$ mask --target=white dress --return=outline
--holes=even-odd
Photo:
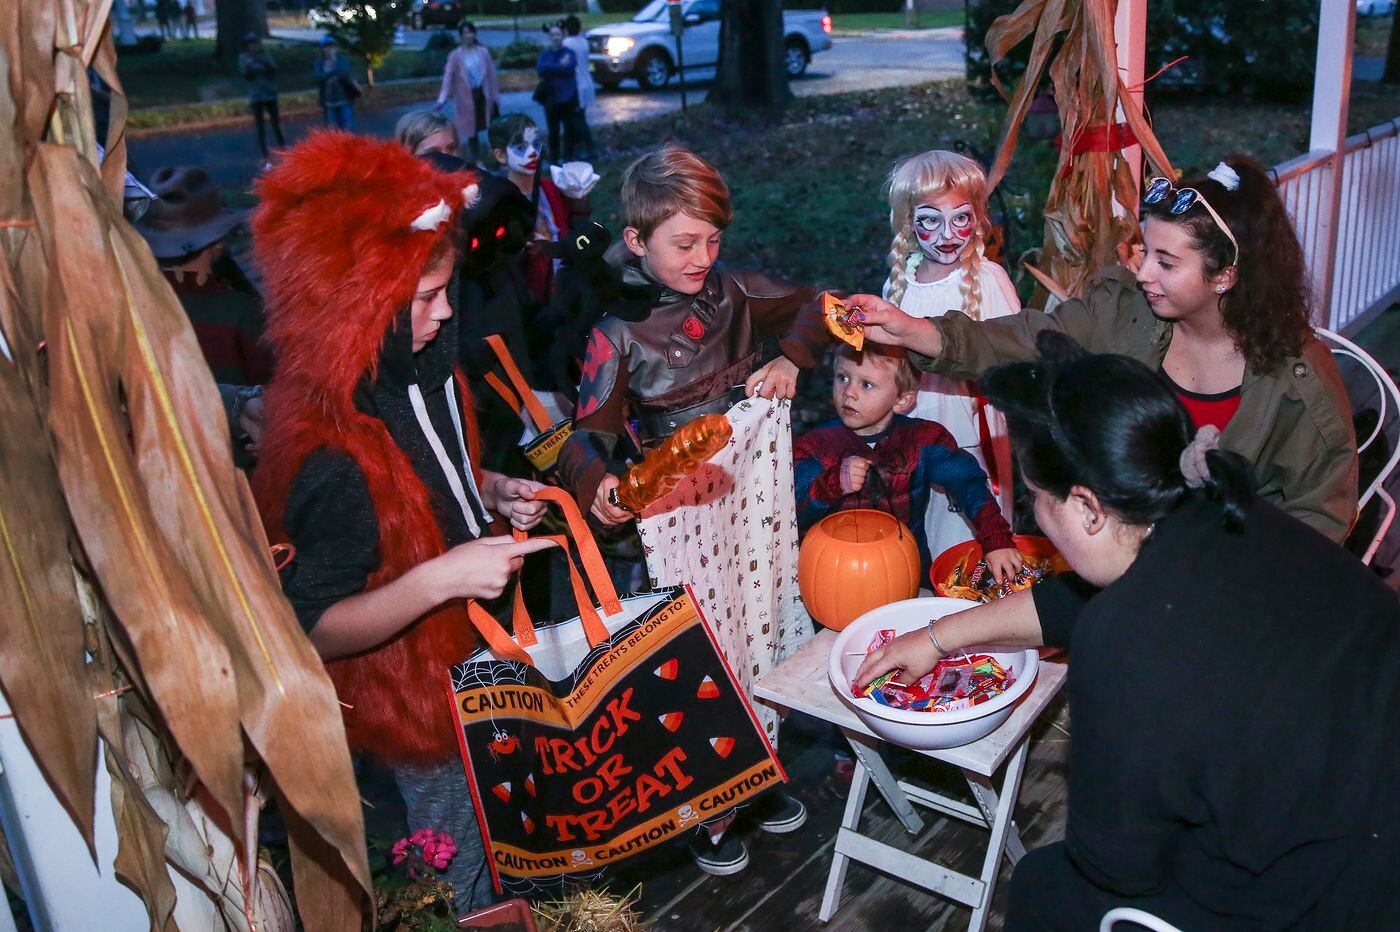
[[[916,405],[910,415],[940,423],[951,433],[960,447],[974,455],[986,471],[988,465],[982,449],[975,396],[967,382],[923,372]],[[917,318],[933,318],[963,307],[961,288],[965,272],[960,264],[949,276],[936,282],[919,283],[910,276],[900,307],[906,313]],[[950,511],[950,500],[940,489],[932,489],[925,521],[930,556],[935,559],[946,549],[973,538],[972,528],[961,514]],[[997,263],[989,260],[980,263],[981,319],[988,319],[1018,313],[1022,306],[1006,271]],[[998,500],[1003,516],[1011,523],[1013,499],[1011,452],[1005,417],[993,408],[986,410],[1000,485]],[[888,280],[883,291],[888,297]]]

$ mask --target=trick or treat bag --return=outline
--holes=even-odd
[[[550,473],[555,467],[558,455],[574,429],[572,419],[560,411],[552,393],[536,393],[527,383],[504,340],[497,333],[485,336],[485,341],[496,356],[509,382],[509,386],[494,372],[487,372],[485,380],[510,408],[518,413],[526,426],[521,442],[525,456],[542,475]]]
[[[535,494],[562,507],[584,568],[583,574],[568,560],[580,616],[536,628],[516,595],[513,639],[481,606],[469,604],[471,618],[488,647],[450,670],[452,698],[461,726],[461,750],[497,889],[525,895],[550,893],[562,881],[594,882],[611,864],[675,839],[786,778],[687,587],[618,599],[585,522],[568,494],[550,487]],[[586,578],[600,608],[584,588]]]

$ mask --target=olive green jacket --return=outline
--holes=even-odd
[[[1326,345],[1313,337],[1300,352],[1272,372],[1244,371],[1240,406],[1221,436],[1222,447],[1240,454],[1252,464],[1260,495],[1337,542],[1344,538],[1357,512],[1358,461],[1349,403],[1338,370]],[[956,378],[977,378],[994,364],[1034,358],[1036,336],[1041,330],[1058,329],[1092,352],[1123,354],[1159,370],[1171,339],[1172,325],[1156,318],[1127,270],[1105,269],[1090,279],[1085,298],[1065,301],[1048,313],[1032,309],[979,323],[956,311],[934,321],[942,339],[943,352],[936,358],[910,353],[919,368]]]

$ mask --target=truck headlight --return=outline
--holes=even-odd
[[[612,36],[607,39],[605,45],[606,54],[616,59],[636,45],[634,38],[617,36]]]

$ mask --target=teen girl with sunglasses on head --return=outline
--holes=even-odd
[[[847,302],[864,315],[867,339],[907,346],[917,366],[957,378],[977,378],[992,365],[1035,357],[1036,334],[1049,328],[1065,332],[1091,352],[1128,355],[1164,373],[1198,425],[1219,428],[1221,446],[1244,457],[1252,465],[1260,496],[1336,541],[1343,540],[1357,511],[1357,457],[1348,401],[1333,359],[1311,328],[1302,251],[1282,203],[1264,168],[1248,157],[1230,156],[1204,177],[1174,185],[1169,179],[1153,179],[1147,184],[1141,211],[1145,256],[1137,275],[1121,267],[1103,270],[1090,280],[1082,297],[1063,302],[1050,313],[1031,310],[996,320],[975,321],[955,310],[933,320],[914,319],[875,295],[856,295]]]

